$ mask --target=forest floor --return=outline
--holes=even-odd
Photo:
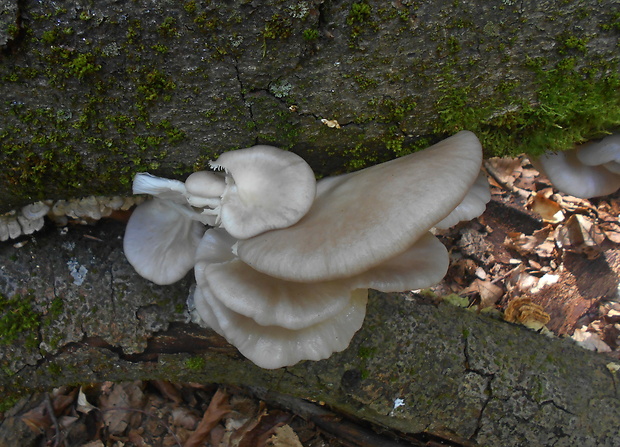
[[[620,293],[618,288],[620,273],[620,194],[591,200],[584,200],[559,193],[524,158],[487,160],[485,164],[492,188],[492,200],[482,217],[438,234],[451,253],[451,267],[443,282],[429,291],[423,291],[424,298],[439,299],[480,312],[495,313],[507,320],[556,337],[571,337],[585,348],[598,351],[616,361],[620,358]],[[32,395],[0,415],[0,421],[13,432],[4,441],[0,436],[0,446],[122,447],[126,446],[239,447],[267,446],[308,447],[419,445],[458,445],[431,439],[402,437],[394,433],[377,434],[360,423],[345,421],[317,403],[309,406],[304,400],[278,399],[267,402],[251,390],[207,384],[175,384],[162,381],[143,382],[85,384],[80,387],[61,387],[48,394]]]

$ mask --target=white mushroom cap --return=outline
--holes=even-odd
[[[199,171],[189,175],[185,182],[185,186],[188,196],[188,201],[192,206],[201,207],[209,207],[214,208],[219,207],[221,198],[225,190],[226,186],[225,179],[221,174],[207,171]]]
[[[40,201],[24,206],[21,210],[21,214],[27,219],[35,220],[43,217],[47,214],[50,209],[49,205],[48,205]]]
[[[610,162],[620,162],[620,134],[614,134],[608,136],[597,142],[590,142],[582,145],[576,148],[577,152],[577,157],[580,162],[588,166],[595,166],[604,164]]]
[[[584,164],[590,166],[602,166],[615,174],[620,175],[620,133],[616,133],[608,136],[597,142],[593,142],[582,145],[577,148],[577,158]]]
[[[430,233],[425,233],[414,245],[404,252],[380,264],[365,272],[358,275],[352,279],[358,288],[370,288],[385,292],[398,292],[426,288],[438,283],[446,275],[449,265],[449,255],[444,245],[434,236]]]
[[[143,277],[157,284],[171,284],[183,278],[194,265],[196,249],[204,232],[204,226],[200,223],[179,212],[179,207],[168,201],[155,198],[142,204],[136,208],[128,222],[124,238],[124,251],[127,258],[137,272]]]
[[[316,184],[314,174],[308,164],[298,155],[269,146],[258,145],[250,148],[227,152],[220,156],[216,162],[212,162],[211,166],[216,169],[224,169],[226,173],[226,189],[222,196],[220,216],[221,224],[230,234],[239,239],[248,238],[272,229],[289,227],[299,221],[311,207],[316,191]]]
[[[575,150],[570,150],[556,153],[549,152],[538,158],[535,164],[538,169],[544,173],[558,190],[576,197],[583,198],[588,198],[607,195],[612,193],[620,188],[620,176],[601,166],[592,166],[584,165],[579,159]]]
[[[213,324],[215,318],[214,330],[220,333],[246,357],[261,368],[272,369],[293,365],[302,360],[319,360],[327,358],[333,353],[341,351],[347,348],[353,336],[360,328],[364,320],[367,300],[367,289],[353,291],[347,307],[331,318],[300,330],[292,330],[277,326],[261,326],[250,318],[234,312],[222,304],[212,293],[208,287],[201,287],[195,294],[196,308],[200,316],[205,315],[205,322]]]
[[[206,232],[197,250],[195,271],[198,288],[208,288],[211,294],[226,307],[234,312],[253,319],[257,324],[264,326],[278,326],[290,329],[300,329],[314,325],[332,317],[340,312],[349,304],[351,291],[354,287],[352,280],[342,280],[313,283],[292,282],[274,278],[254,270],[241,261],[232,254],[232,245],[235,241],[221,229],[211,229]]]
[[[463,199],[478,176],[482,160],[481,144],[472,132],[463,131],[425,150],[357,172],[321,181],[317,187],[317,196],[311,209],[297,224],[284,230],[274,230],[238,243],[238,256],[253,268],[269,275],[292,281],[324,281],[357,275],[407,250],[432,227],[447,216]]]
[[[490,187],[485,173],[481,171],[476,180],[476,181],[462,201],[446,218],[436,224],[434,228],[442,229],[446,229],[453,226],[462,221],[468,221],[480,216],[485,211],[487,203],[490,201],[491,197]]]

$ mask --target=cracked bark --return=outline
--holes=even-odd
[[[257,369],[215,333],[186,322],[184,307],[192,277],[171,286],[157,286],[137,276],[122,254],[123,224],[104,221],[95,227],[72,226],[66,234],[55,228],[23,239],[27,243],[20,248],[6,242],[0,245],[0,291],[5,298],[19,294],[37,314],[37,328],[24,328],[14,340],[6,340],[0,347],[0,392],[6,395],[65,384],[107,380],[159,379],[252,386],[326,403],[335,411],[366,421],[383,430],[387,428],[423,439],[448,440],[459,445],[551,445],[614,446],[619,436],[620,401],[611,372],[606,368],[609,359],[581,349],[566,340],[548,338],[523,328],[443,304],[429,303],[414,296],[371,293],[366,321],[348,349],[322,362],[305,362],[290,368],[272,371]],[[77,286],[67,263],[71,258],[87,269],[83,282]],[[3,321],[10,315],[17,327],[22,323],[18,309],[5,309]],[[36,343],[28,343],[29,332],[38,333]]]
[[[336,174],[389,159],[482,121],[481,136],[489,145],[505,134],[526,132],[520,122],[536,114],[543,84],[532,64],[540,62],[547,72],[588,70],[582,77],[603,78],[618,71],[615,0],[554,2],[399,1],[395,2],[302,0],[295,2],[152,2],[84,1],[46,2],[3,0],[0,4],[0,127],[0,165],[11,167],[0,175],[0,213],[40,199],[66,199],[91,195],[127,194],[133,173],[146,170],[168,177],[186,175],[224,151],[262,143],[289,148],[306,159],[320,176]],[[572,123],[538,120],[528,124],[543,135],[561,127],[569,131]],[[279,83],[291,84],[283,96],[275,96],[269,89]],[[612,126],[590,115],[595,131]],[[338,120],[341,129],[327,128],[319,119]]]

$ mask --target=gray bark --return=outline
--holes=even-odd
[[[122,224],[109,222],[93,227],[75,226],[67,232],[54,228],[28,238],[25,245],[0,244],[0,275],[2,343],[0,350],[0,392],[7,398],[21,392],[67,384],[109,380],[158,379],[253,386],[326,403],[336,410],[384,427],[412,434],[424,433],[464,444],[496,446],[544,445],[565,446],[615,446],[620,436],[620,396],[616,377],[606,366],[611,359],[585,350],[564,339],[553,339],[526,329],[445,304],[428,302],[411,295],[372,293],[365,322],[347,350],[321,362],[303,362],[293,367],[276,370],[259,370],[215,333],[185,322],[184,308],[191,278],[170,286],[157,286],[137,276],[122,254]]]
[[[618,1],[452,1],[301,0],[293,2],[235,0],[230,2],[170,1],[21,1],[0,3],[0,165],[0,212],[4,212],[37,200],[128,193],[132,176],[139,171],[182,177],[227,150],[265,142],[290,149],[305,157],[319,175],[332,174],[373,164],[419,148],[464,128],[478,132],[489,155],[560,148],[618,125],[617,111],[620,98],[614,76],[618,71]],[[338,121],[340,128],[326,126],[321,120]]]

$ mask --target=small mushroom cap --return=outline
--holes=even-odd
[[[213,330],[221,334],[247,358],[260,367],[270,369],[293,365],[302,360],[319,360],[327,358],[333,353],[341,351],[347,348],[353,336],[362,325],[365,315],[367,299],[367,289],[353,291],[347,307],[331,318],[300,330],[293,330],[275,326],[261,326],[250,318],[234,312],[222,304],[212,293],[208,287],[202,287],[195,293],[195,303],[197,312],[208,324],[211,320]]]
[[[227,152],[221,155],[216,162],[211,163],[212,167],[225,169],[227,187],[222,196],[220,217],[222,226],[234,237],[240,239],[248,238],[272,229],[285,228],[298,222],[311,207],[316,191],[316,183],[313,171],[305,161],[298,155],[269,146],[259,145],[250,148]]]
[[[583,164],[579,159],[575,150],[571,150],[555,153],[549,152],[538,158],[535,164],[537,168],[545,174],[557,189],[567,194],[584,199],[611,194],[620,188],[620,177],[604,167],[600,166],[588,166]]]
[[[436,224],[434,228],[442,229],[446,229],[451,227],[462,221],[468,221],[480,216],[485,211],[487,203],[490,201],[491,197],[490,187],[486,175],[481,171],[476,181],[462,201],[446,218]]]
[[[208,288],[216,299],[230,310],[250,318],[262,326],[278,326],[290,329],[300,329],[314,325],[332,317],[340,312],[349,304],[351,291],[354,287],[351,280],[342,280],[313,283],[292,282],[274,278],[254,270],[232,255],[232,242],[236,242],[221,229],[209,229],[205,234],[197,250],[195,271],[198,288]],[[223,262],[217,263],[212,262],[219,258]]]
[[[47,214],[50,209],[50,206],[40,201],[25,206],[22,208],[21,213],[25,218],[35,220],[43,217]]]
[[[238,243],[238,256],[253,268],[269,275],[293,281],[322,281],[355,276],[405,251],[438,222],[445,218],[463,199],[478,176],[482,160],[482,148],[474,133],[463,131],[425,150],[353,173],[320,181],[317,186],[317,196],[311,209],[297,224],[284,230],[274,230]]]
[[[584,144],[576,148],[577,157],[580,162],[588,166],[596,166],[611,162],[620,162],[620,134],[614,134],[609,136],[608,136],[597,142],[592,142]]]
[[[171,284],[181,279],[193,268],[196,250],[204,231],[204,225],[181,214],[176,207],[166,201],[155,198],[138,206],[131,216],[127,225],[124,240],[124,251],[127,258],[137,272],[143,277],[159,285]]]
[[[188,196],[188,202],[193,206],[203,207],[208,206],[214,208],[219,206],[220,198],[224,192],[226,187],[225,179],[221,174],[207,171],[199,171],[189,175],[185,182],[185,186]]]

